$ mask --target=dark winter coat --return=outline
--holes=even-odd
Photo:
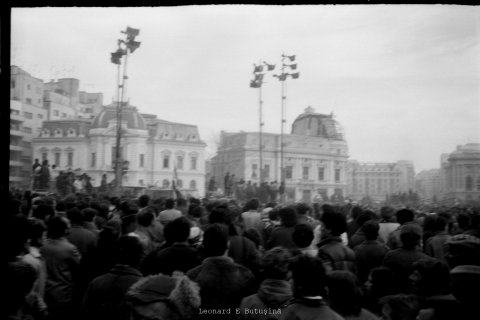
[[[274,314],[265,314],[257,315],[244,311],[247,310],[254,310],[267,309],[269,308],[278,310],[279,309],[284,309],[292,298],[292,290],[291,285],[288,281],[271,279],[266,279],[261,284],[257,293],[244,298],[241,303],[240,310],[241,314],[240,319],[262,320],[273,319],[279,319],[281,315],[281,312]]]
[[[116,264],[109,272],[94,279],[88,287],[82,305],[83,315],[85,319],[94,320],[115,320],[130,319],[130,312],[125,300],[126,293],[130,287],[142,277],[141,272],[131,266]]]
[[[200,264],[200,260],[196,249],[184,243],[174,243],[172,246],[154,251],[150,255],[145,258],[142,269],[144,275],[156,274],[161,273],[167,275],[172,275],[173,272],[177,270],[184,273]]]
[[[322,240],[318,245],[319,250],[318,253],[319,258],[322,260],[324,265],[327,272],[334,270],[342,270],[349,271],[355,273],[355,254],[353,250],[343,244],[341,237],[329,237],[329,238]]]
[[[254,277],[251,271],[247,268],[234,262],[232,258],[223,256],[211,257],[205,259],[202,264],[188,271],[187,276],[192,280],[200,284],[201,308],[206,309],[231,309],[233,318],[235,318],[235,309],[239,307],[242,298],[255,292]]]

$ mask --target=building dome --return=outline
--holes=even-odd
[[[300,114],[295,120],[292,125],[292,134],[312,136],[335,140],[344,140],[344,136],[343,129],[339,123],[335,120],[333,114],[327,115],[313,112],[316,111],[311,107],[306,108],[304,113]]]
[[[127,122],[127,129],[134,129],[147,130],[145,120],[138,111],[136,107],[126,105],[122,109],[122,122]],[[102,111],[94,118],[91,128],[93,129],[100,128],[105,128],[109,127],[109,123],[116,120],[117,114],[117,109],[116,102],[108,106],[104,106]]]

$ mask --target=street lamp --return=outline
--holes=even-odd
[[[285,81],[289,76],[293,79],[299,79],[299,72],[293,73],[288,73],[284,71],[288,67],[292,70],[297,70],[297,64],[286,64],[284,59],[288,58],[291,62],[295,61],[296,56],[294,55],[289,56],[282,53],[282,63],[281,74],[273,76],[278,78],[281,83],[281,124],[280,147],[280,170],[281,184],[280,182],[281,201],[284,202],[285,200],[285,193],[286,189],[285,182],[284,156],[284,128],[286,121],[286,83]]]
[[[121,142],[122,129],[121,128],[123,103],[126,87],[126,81],[128,78],[126,71],[127,71],[127,60],[129,52],[132,53],[140,46],[140,42],[134,40],[136,36],[138,36],[140,30],[128,27],[125,31],[121,31],[121,33],[125,34],[127,38],[118,40],[118,48],[115,52],[111,53],[111,62],[117,65],[117,110],[116,117],[117,123],[115,160],[114,164],[115,170],[115,193],[120,196],[122,184],[122,177],[124,169],[122,165],[120,148]],[[123,76],[120,84],[120,77],[122,61],[122,56],[125,56],[123,67]]]
[[[264,60],[263,65],[260,61],[258,65],[254,65],[254,69],[253,73],[255,78],[250,82],[250,87],[259,89],[259,181],[260,181],[259,185],[263,184],[263,140],[262,142],[263,127],[264,123],[263,122],[262,105],[263,107],[262,93],[262,89],[263,79],[266,72],[274,70],[275,66],[267,63]],[[265,65],[266,71],[264,68]]]

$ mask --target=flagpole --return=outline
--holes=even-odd
[[[263,105],[262,94],[262,85],[260,85],[259,88],[259,181],[260,181],[259,185],[263,184],[263,144],[262,140],[263,130],[263,122],[262,109]],[[260,60],[259,65],[262,64]]]

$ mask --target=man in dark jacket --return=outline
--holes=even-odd
[[[200,285],[201,307],[199,313],[199,318],[210,319],[236,319],[236,308],[238,308],[243,297],[247,296],[255,292],[254,277],[251,271],[247,268],[234,262],[233,259],[227,256],[228,248],[228,232],[227,227],[221,224],[215,223],[208,227],[204,234],[203,244],[205,253],[207,257],[201,265],[192,269],[187,272],[187,276]],[[210,313],[202,314],[202,309],[206,312],[213,310],[223,310],[225,313]]]
[[[353,250],[343,244],[340,235],[346,231],[347,221],[346,223],[346,218],[341,212],[331,211],[325,211],[322,217],[323,228],[322,233],[322,240],[318,245],[319,250],[318,255],[322,261],[327,272],[334,270],[346,270],[355,273],[355,255]]]
[[[363,284],[368,278],[369,273],[373,268],[380,267],[383,261],[385,255],[390,249],[376,239],[378,238],[379,226],[376,221],[371,220],[364,223],[361,229],[365,237],[365,241],[354,248],[356,258],[358,277],[359,281]]]
[[[288,280],[291,255],[287,249],[280,247],[276,247],[266,252],[263,258],[264,274],[266,278],[261,284],[257,293],[243,299],[240,308],[240,319],[262,320],[273,319],[278,319],[282,312],[277,312],[274,314],[254,314],[255,310],[273,309],[280,310],[286,307],[293,296],[291,285]]]
[[[160,248],[153,252],[145,259],[142,270],[145,275],[161,273],[167,275],[172,275],[173,272],[177,270],[184,273],[200,264],[198,253],[196,249],[189,245],[188,240],[190,233],[190,221],[185,217],[179,217],[165,226],[165,234],[173,239],[167,239],[167,241],[171,241],[172,245],[165,248]]]
[[[109,272],[94,279],[89,285],[82,304],[83,318],[90,320],[122,320],[126,320],[130,319],[130,312],[128,307],[125,302],[126,293],[132,284],[138,281],[143,276],[138,269],[143,253],[143,248],[138,238],[133,236],[122,236],[117,242],[117,263]]]

